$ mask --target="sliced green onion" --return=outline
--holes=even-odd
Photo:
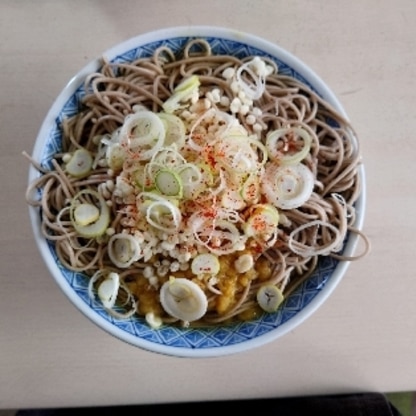
[[[156,329],[160,328],[163,324],[163,320],[153,312],[149,312],[145,314],[145,319],[147,323],[151,328]]]
[[[142,251],[140,245],[138,241],[133,235],[125,233],[120,233],[112,235],[108,243],[108,254],[112,263],[118,267],[123,268],[127,268],[133,263],[139,260],[142,255]]]
[[[276,311],[284,299],[283,293],[274,285],[269,284],[261,286],[257,293],[257,301],[260,306],[265,312],[272,313]]]
[[[178,148],[182,148],[185,143],[186,133],[185,126],[181,118],[173,114],[171,114],[162,112],[157,114],[161,119],[165,127],[166,134],[165,132],[164,146],[168,146],[174,143]]]
[[[260,180],[259,176],[255,174],[252,174],[247,177],[242,186],[241,191],[241,196],[246,202],[251,203],[257,203],[260,198],[261,193],[260,190]]]
[[[215,142],[215,155],[218,157],[217,162],[223,165],[225,169],[236,172],[244,173],[255,172],[258,168],[258,155],[255,149],[252,148],[246,136],[227,136],[220,139]]]
[[[171,316],[185,322],[191,322],[199,319],[206,314],[208,304],[208,300],[203,290],[194,282],[185,278],[172,278],[163,284],[160,291],[160,299],[163,309]]]
[[[230,188],[228,188],[223,191],[221,200],[221,204],[225,209],[239,210],[243,209],[246,205],[246,203],[239,190]]]
[[[196,165],[201,173],[202,177],[201,180],[206,187],[212,187],[214,184],[214,176],[216,172],[216,171],[207,164],[205,163],[197,163]]]
[[[191,220],[193,234],[198,243],[204,246],[212,253],[218,255],[222,255],[229,254],[242,249],[244,245],[245,237],[241,235],[238,227],[228,220],[218,219],[213,220],[201,218],[198,213],[195,219]]]
[[[94,222],[99,218],[100,212],[98,208],[94,205],[89,203],[82,203],[77,205],[74,211],[74,219],[77,224],[81,226],[85,226],[90,224]]]
[[[256,70],[260,62],[260,58],[256,57],[251,60],[241,65],[237,70],[236,75],[236,79],[238,84],[241,89],[246,95],[249,98],[253,100],[259,99],[263,94],[265,90],[265,73]]]
[[[177,232],[181,224],[182,216],[179,209],[172,201],[152,193],[142,193],[142,197],[146,195],[151,199],[143,203],[145,210],[146,219],[148,223],[157,229],[170,233]]]
[[[104,269],[100,269],[89,279],[88,288],[88,294],[91,300],[95,300],[94,291],[94,287],[95,283],[104,277],[99,286],[97,291],[101,302],[106,311],[113,316],[119,319],[126,319],[134,315],[137,311],[138,303],[126,285],[122,282],[118,273],[112,272]],[[119,312],[114,309],[114,307],[121,287],[128,297],[126,303],[130,303],[131,305],[130,309],[125,312]]]
[[[163,110],[169,114],[173,113],[181,107],[181,103],[185,102],[193,97],[198,91],[200,84],[198,76],[194,75],[178,84],[174,90],[172,96],[165,101],[162,106]]]
[[[259,166],[260,167],[264,166],[268,159],[268,152],[266,146],[256,137],[258,136],[249,136],[247,139],[249,145],[253,147],[254,147],[258,154],[259,151],[260,153],[260,160],[257,162]]]
[[[154,184],[154,180],[148,173],[147,165],[140,165],[136,164],[135,169],[131,174],[132,179],[139,189],[147,191],[149,191],[153,189],[155,185]]]
[[[98,288],[98,296],[102,303],[104,307],[110,309],[114,307],[117,298],[120,285],[120,279],[118,274],[114,272],[110,272],[106,278],[100,284]]]
[[[160,169],[156,175],[155,180],[155,184],[160,193],[167,196],[178,198],[182,198],[183,194],[183,189],[181,177],[175,172],[170,170],[164,169]]]
[[[281,209],[292,209],[300,207],[309,199],[312,194],[314,186],[314,177],[312,172],[303,164],[283,166],[279,166],[275,164],[271,164],[266,167],[266,171],[262,181],[262,188],[269,202]]]
[[[304,128],[289,127],[291,128],[284,128],[273,131],[267,135],[266,142],[266,146],[270,159],[277,162],[281,165],[293,165],[300,162],[309,154],[312,141],[310,134]],[[300,149],[298,149],[298,138],[302,140],[302,145]]]
[[[238,273],[245,273],[254,267],[254,259],[251,253],[244,253],[235,260],[234,264],[235,268]]]
[[[191,266],[191,270],[193,274],[198,275],[204,274],[217,275],[220,270],[220,263],[217,255],[209,253],[203,253],[197,255],[192,261]]]
[[[120,171],[122,168],[127,156],[125,148],[121,144],[116,142],[117,143],[112,143],[108,145],[106,152],[106,160],[109,167],[110,168],[115,171]]]
[[[187,163],[183,165],[177,173],[182,183],[183,191],[183,197],[187,199],[195,198],[204,188],[212,184],[212,174],[211,177],[211,181],[207,180],[203,175],[199,167],[192,163]]]
[[[204,137],[203,140],[198,139],[197,141],[194,140],[194,136],[198,137],[199,135],[195,132],[197,132],[199,127],[204,125],[206,123],[212,126],[216,126],[222,120],[220,119],[218,120],[216,116],[220,112],[214,108],[210,108],[201,115],[192,123],[187,139],[186,144],[192,149],[198,153],[204,149],[205,145],[210,144],[207,141],[207,137]]]
[[[159,165],[163,167],[172,168],[178,168],[188,162],[182,155],[178,149],[178,146],[175,144],[170,144],[172,145],[162,147],[155,152],[151,159],[148,163],[154,165]]]
[[[110,221],[110,210],[104,198],[97,192],[93,190],[86,189],[81,191],[72,199],[70,207],[70,216],[72,224],[74,228],[80,236],[88,238],[95,238],[103,235],[106,231]],[[75,212],[77,208],[82,202],[80,201],[87,198],[92,199],[98,202],[99,215],[95,222],[90,222],[86,225],[80,224],[76,218]],[[88,204],[92,204],[90,201]],[[78,216],[78,220],[79,222],[79,214]]]
[[[83,148],[78,148],[73,154],[67,163],[65,169],[71,176],[78,178],[84,177],[89,174],[92,168],[94,160],[90,152]]]
[[[165,137],[165,128],[161,119],[154,113],[150,111],[138,111],[137,113],[131,114],[126,117],[119,134],[121,146],[126,146],[135,153],[140,160],[149,160],[163,145]]]
[[[273,205],[269,204],[256,204],[251,209],[251,213],[243,227],[245,233],[248,237],[257,236],[265,236],[268,238],[275,233],[279,222],[279,214],[277,210]]]

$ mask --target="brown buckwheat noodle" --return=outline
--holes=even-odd
[[[212,325],[235,319],[252,319],[260,313],[256,300],[256,292],[261,285],[270,284],[277,285],[286,297],[313,273],[321,256],[326,255],[339,260],[354,260],[366,255],[369,249],[368,238],[354,226],[356,217],[354,205],[360,195],[361,187],[358,169],[361,162],[358,146],[349,122],[303,83],[289,76],[280,74],[274,62],[264,59],[276,70],[267,77],[264,94],[254,101],[254,106],[261,110],[254,113],[255,123],[244,114],[236,114],[240,122],[249,133],[257,128],[263,141],[268,131],[290,126],[304,128],[312,138],[311,150],[303,162],[315,175],[314,189],[310,199],[299,208],[283,210],[275,243],[257,256],[254,268],[247,273],[237,274],[232,269],[233,256],[225,256],[221,263],[220,283],[203,287],[208,297],[208,313],[198,322],[202,325]],[[91,276],[99,270],[110,270],[119,273],[122,283],[118,301],[129,302],[129,295],[138,299],[136,314],[143,316],[151,310],[166,323],[175,322],[161,309],[156,288],[148,284],[143,272],[147,264],[141,259],[126,269],[119,269],[110,261],[105,237],[88,239],[80,237],[73,227],[69,212],[70,200],[83,189],[97,189],[111,204],[111,227],[117,233],[134,225],[134,213],[113,194],[114,184],[113,172],[100,163],[85,177],[77,179],[68,175],[64,168],[63,155],[82,147],[95,155],[97,151],[97,137],[112,133],[122,125],[126,115],[133,113],[136,106],[143,106],[154,112],[162,112],[162,105],[171,95],[176,85],[191,75],[199,75],[201,93],[216,88],[231,101],[235,96],[230,84],[222,75],[227,67],[237,68],[252,58],[241,60],[232,56],[212,54],[210,47],[204,40],[195,40],[188,43],[180,57],[166,47],[159,47],[150,58],[142,58],[130,63],[112,63],[104,59],[101,71],[91,74],[85,81],[86,94],[82,100],[82,108],[76,115],[63,121],[62,153],[54,155],[52,170],[46,169],[25,154],[41,174],[27,189],[26,199],[28,203],[41,209],[41,226],[44,237],[54,242],[57,256],[65,268]],[[340,251],[348,233],[358,234],[366,245],[362,253],[351,257],[343,256]],[[220,296],[228,298],[228,307],[218,310],[218,300]],[[153,256],[149,262],[158,266],[163,265],[164,258]],[[168,278],[166,271],[158,277],[160,284]],[[191,279],[188,270],[181,273]],[[215,105],[221,110],[225,110],[221,103]],[[39,199],[36,189],[41,189]]]

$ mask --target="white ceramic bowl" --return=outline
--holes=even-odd
[[[295,328],[313,313],[328,297],[341,280],[348,266],[348,262],[342,262],[326,257],[321,260],[317,269],[310,278],[288,297],[283,307],[273,314],[267,314],[260,319],[250,322],[243,322],[232,326],[207,329],[186,329],[167,326],[155,330],[150,328],[144,321],[137,318],[125,320],[117,320],[107,314],[98,302],[91,301],[88,295],[86,278],[82,275],[65,269],[58,261],[53,244],[45,240],[40,231],[40,212],[36,209],[30,208],[30,216],[36,241],[42,256],[56,282],[73,304],[98,326],[119,339],[146,350],[169,355],[185,357],[208,357],[224,355],[243,351],[259,346],[277,339]],[[167,44],[175,50],[188,37],[205,37],[211,44],[214,51],[242,56],[252,55],[269,56],[278,63],[280,71],[298,78],[310,86],[336,109],[345,116],[345,112],[340,103],[325,83],[306,65],[294,56],[276,45],[253,35],[223,28],[190,26],[186,27],[169,28],[144,34],[130,39],[106,51],[105,55],[108,59],[130,61],[140,55],[149,55],[154,49],[162,44]],[[41,127],[34,147],[33,156],[35,160],[47,163],[59,147],[61,136],[57,123],[63,116],[75,113],[85,77],[99,68],[99,58],[79,71],[61,92],[49,111]],[[361,230],[363,222],[365,203],[365,186],[364,169],[361,165],[359,172],[363,186],[361,195],[356,203],[357,213],[356,227]],[[357,243],[357,236],[350,236],[343,250],[344,255],[353,255]],[[31,166],[29,174],[30,183],[40,174]]]

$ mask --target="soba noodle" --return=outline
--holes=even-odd
[[[166,47],[159,47],[150,58],[142,58],[130,63],[115,63],[104,60],[101,70],[86,78],[82,109],[62,123],[62,151],[54,156],[51,169],[46,169],[26,155],[41,174],[28,188],[26,197],[29,204],[40,208],[42,232],[46,239],[53,241],[58,258],[64,267],[89,276],[91,295],[113,272],[105,305],[110,312],[120,317],[136,314],[145,317],[153,327],[163,323],[189,323],[166,310],[160,299],[161,288],[164,283],[184,278],[195,283],[207,299],[206,311],[191,324],[214,325],[232,320],[253,319],[262,312],[256,297],[261,287],[275,287],[285,298],[313,273],[321,256],[330,256],[338,260],[354,260],[365,255],[370,247],[367,239],[355,226],[355,204],[361,192],[358,171],[360,153],[349,122],[299,80],[280,73],[275,63],[267,58],[250,57],[243,59],[225,55],[214,55],[206,41],[197,39],[188,43],[180,56]],[[160,115],[166,108],[166,102],[178,92],[178,85],[192,78],[197,84],[191,85],[192,94],[178,101],[170,111],[184,121],[186,143],[165,145],[158,150],[164,154],[162,169],[169,186],[176,186],[178,177],[169,166],[182,161],[191,165],[189,182],[208,174],[211,185],[201,193],[191,191],[187,196],[166,195],[159,189],[155,192],[130,179],[135,165],[144,167],[149,159],[140,159],[133,145],[120,165],[109,166],[108,150],[130,115],[145,112]],[[278,224],[272,234],[258,235],[247,225],[256,206],[262,222],[277,219],[265,208],[276,202],[273,196],[274,176],[279,166],[278,162],[269,160],[261,162],[269,133],[280,130],[280,138],[275,139],[276,153],[299,153],[307,140],[297,136],[302,134],[310,140],[307,153],[296,164],[307,168],[313,174],[313,188],[305,201],[299,207],[277,206]],[[238,173],[241,166],[252,167],[253,163],[263,173],[268,170],[272,188],[255,183],[256,195],[240,199],[238,195],[217,209],[214,204],[224,196],[233,178],[242,185],[252,173]],[[93,228],[98,215],[93,208],[103,202],[108,206],[108,223],[94,235],[89,236],[78,232],[84,226],[74,223],[74,199],[76,207],[83,203],[92,219],[81,217]],[[92,166],[85,174],[75,175],[68,172],[69,161],[77,149],[85,149],[93,158]],[[343,257],[342,250],[347,233],[358,233],[365,242],[364,253],[351,257]],[[217,116],[216,133],[231,136],[223,165],[218,161],[224,149],[216,138],[209,142],[210,124]],[[211,266],[215,269],[195,271],[192,266],[193,259],[203,253],[213,254],[219,263]],[[154,158],[155,142],[129,137],[127,143],[142,143]],[[179,222],[192,219],[194,233],[182,236]],[[129,235],[117,246],[113,235]],[[157,213],[147,211],[152,204],[158,204]],[[158,223],[162,211],[170,218]],[[125,251],[114,260],[114,250],[121,250]],[[238,146],[247,139],[250,147]],[[128,254],[136,247],[135,257]],[[195,164],[202,168],[196,173]],[[248,160],[255,154],[255,162]]]

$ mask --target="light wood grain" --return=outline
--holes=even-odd
[[[416,4],[413,0],[289,1],[255,0],[90,1],[4,0],[0,4],[0,176],[1,180],[0,219],[0,408],[50,407],[129,404],[269,397],[365,391],[408,391],[416,389],[415,349],[416,345],[416,283],[414,266],[416,223],[415,207],[416,55]],[[190,24],[206,24],[230,27],[256,34],[282,46],[310,65],[330,86],[342,102],[359,135],[366,170],[368,203],[364,230],[372,240],[373,248],[369,256],[351,265],[344,279],[325,304],[302,325],[282,338],[256,350],[226,357],[205,359],[179,359],[142,351],[115,339],[98,328],[73,307],[52,280],[34,243],[25,200],[28,166],[21,154],[23,150],[30,152],[44,116],[54,99],[73,74],[107,48],[134,35],[163,27]]]

